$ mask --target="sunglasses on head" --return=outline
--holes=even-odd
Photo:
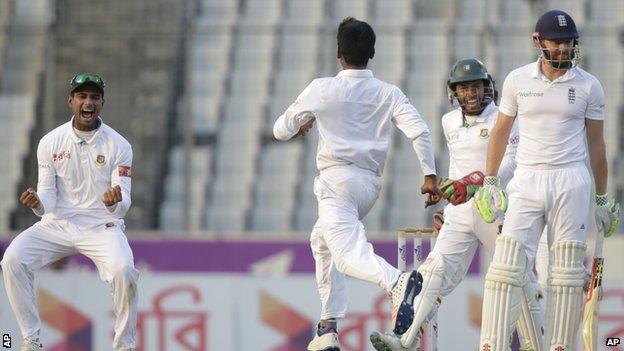
[[[81,73],[76,75],[75,75],[70,82],[71,86],[75,87],[84,83],[90,82],[95,84],[103,88],[105,85],[102,79],[99,75],[87,73]]]

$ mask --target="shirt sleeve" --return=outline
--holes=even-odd
[[[505,153],[502,160],[499,170],[498,175],[501,181],[501,185],[505,188],[507,184],[512,178],[515,171],[517,165],[516,160],[516,156],[518,145],[519,139],[519,135],[518,124],[519,123],[515,122],[512,127],[509,138]]]
[[[276,139],[283,141],[289,140],[297,134],[301,126],[302,126],[316,116],[319,109],[321,96],[319,87],[318,86],[318,80],[313,80],[303,91],[297,98],[293,104],[278,118],[273,127],[273,133]]]
[[[122,200],[115,205],[106,208],[117,218],[124,218],[131,205],[131,188],[132,166],[132,161],[133,155],[131,145],[126,145],[120,153],[113,168],[111,176],[111,187],[120,186],[122,194]]]
[[[431,141],[429,128],[416,109],[409,101],[403,93],[399,91],[397,101],[394,108],[392,118],[393,123],[412,141],[412,145],[419,159],[423,175],[435,175],[436,173],[434,153]]]
[[[449,163],[448,174],[447,176],[451,179],[457,179],[456,170],[456,166],[453,158],[451,152],[451,147],[449,141],[449,127],[447,122],[444,116],[443,115],[442,122],[442,126],[447,148]]]
[[[33,212],[38,216],[43,216],[44,214],[52,212],[55,207],[57,199],[56,174],[53,161],[51,155],[51,151],[47,148],[47,144],[43,142],[40,142],[37,149],[38,174],[37,195],[43,207],[43,210],[37,210],[33,209]]]
[[[515,85],[514,80],[514,75],[512,71],[506,78],[503,84],[501,99],[499,106],[499,111],[506,115],[513,117],[516,117],[518,107],[516,97]]]
[[[605,98],[603,89],[600,83],[595,79],[590,87],[590,90],[588,99],[588,103],[585,115],[587,119],[600,120],[604,120],[604,114]]]

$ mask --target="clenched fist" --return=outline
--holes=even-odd
[[[108,207],[112,206],[117,203],[121,201],[122,201],[122,196],[121,189],[119,185],[117,185],[105,192],[102,196],[102,200],[104,204]]]
[[[24,205],[32,209],[37,210],[42,210],[43,208],[42,204],[35,190],[29,187],[28,189],[21,194],[20,198],[20,202]]]

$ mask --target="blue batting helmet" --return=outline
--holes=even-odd
[[[538,20],[535,27],[534,35],[542,39],[576,39],[580,37],[574,21],[570,15],[563,11],[559,10],[550,10],[542,15]]]

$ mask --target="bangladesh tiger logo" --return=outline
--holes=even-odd
[[[103,155],[97,155],[95,162],[97,166],[101,166],[105,165],[106,161],[105,156]]]

